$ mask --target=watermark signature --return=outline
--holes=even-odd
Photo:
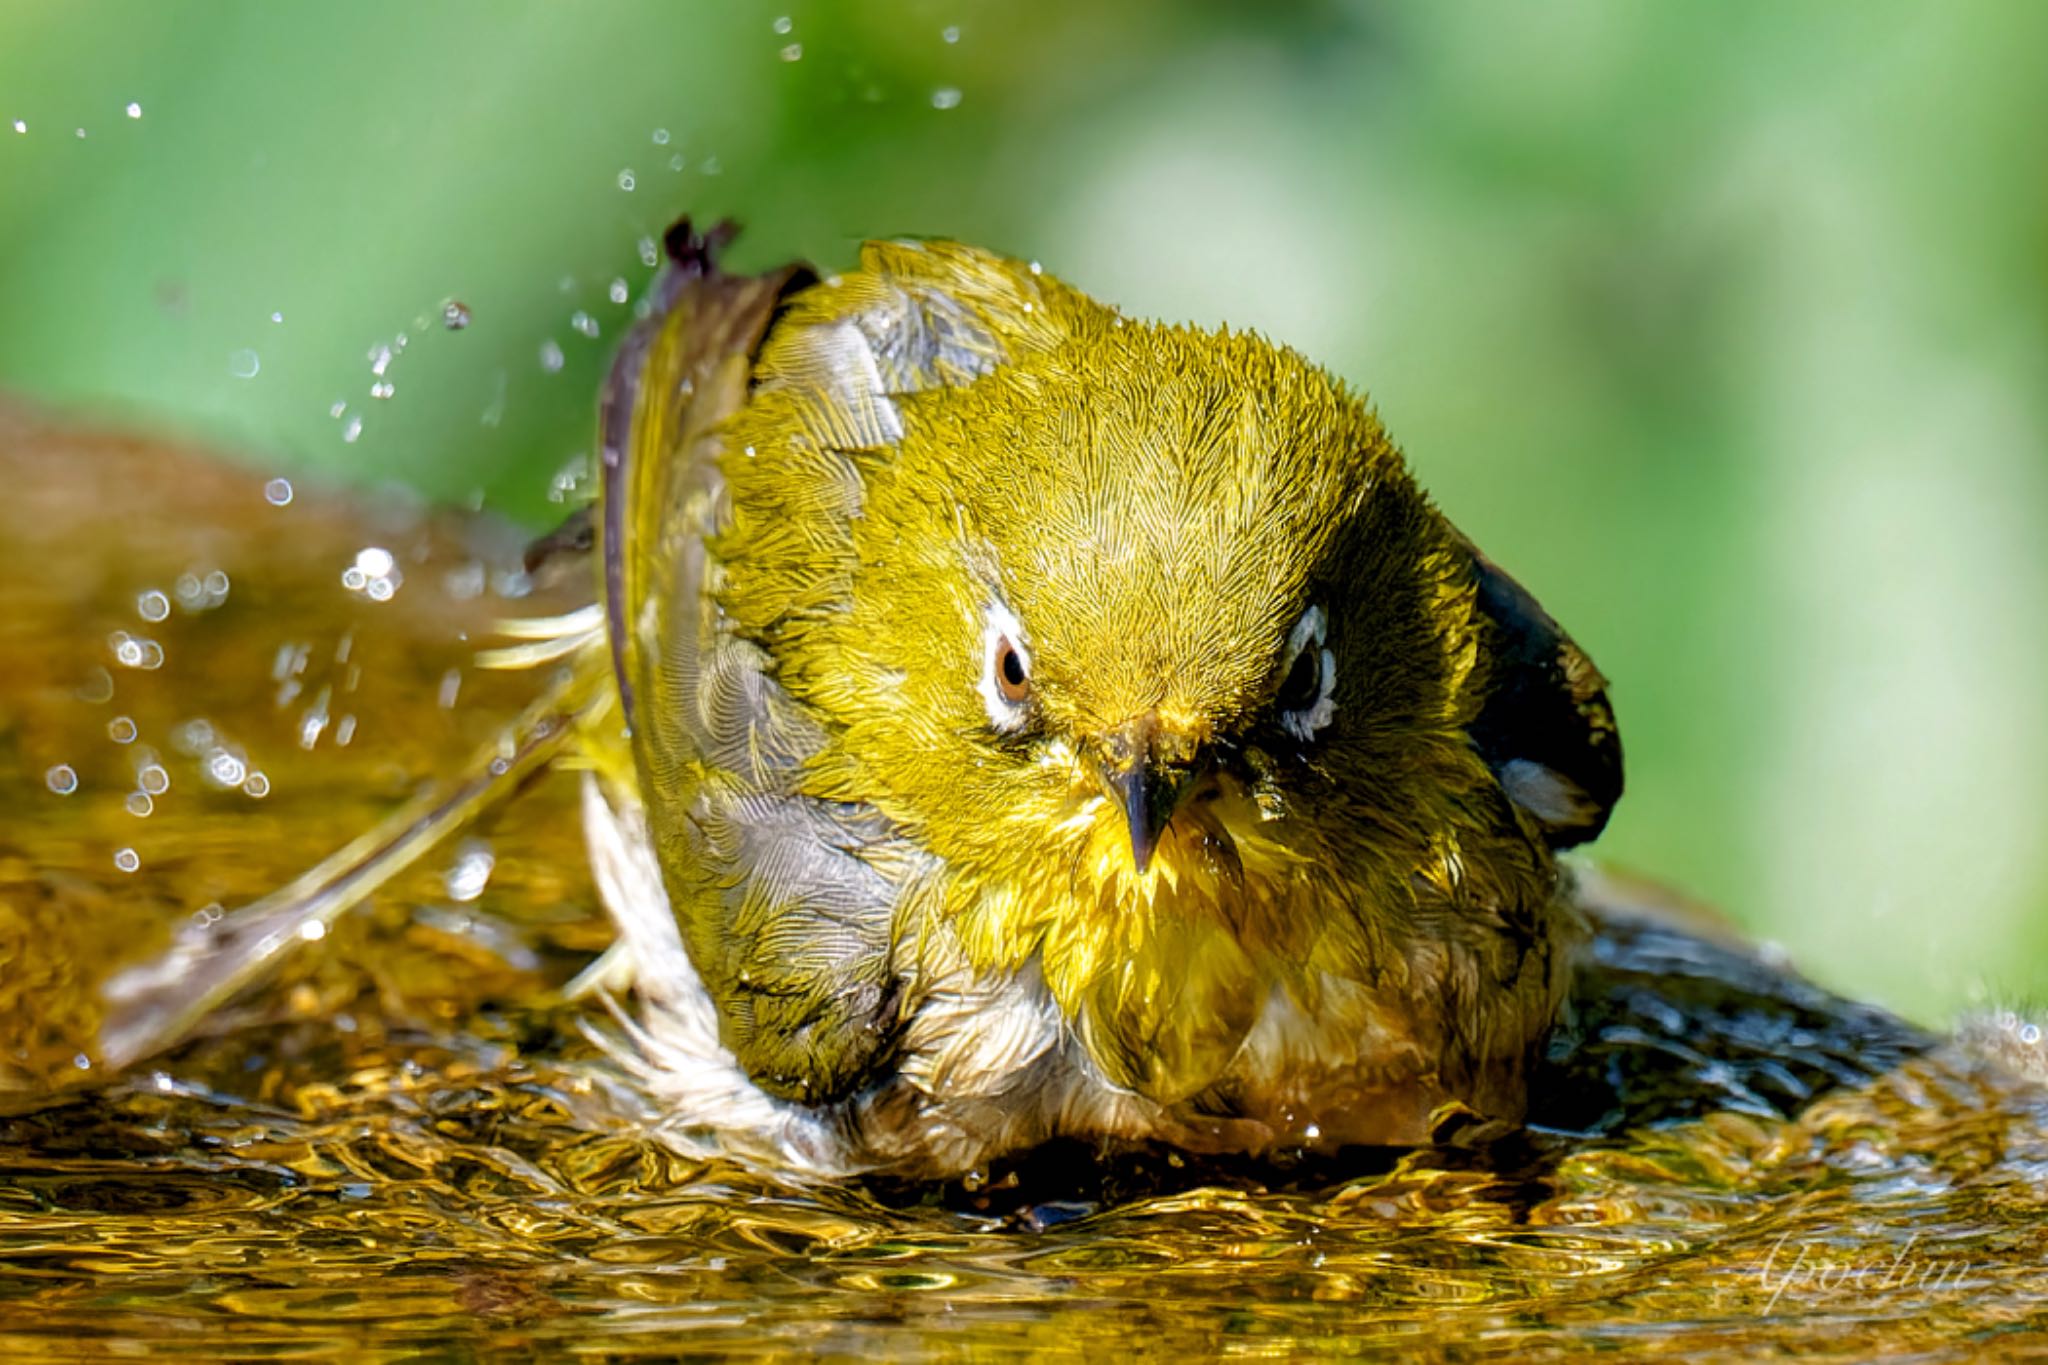
[[[1881,1251],[1858,1254],[1837,1249],[1817,1249],[1812,1241],[1792,1243],[1790,1232],[1779,1235],[1758,1274],[1769,1296],[1763,1311],[1773,1312],[1782,1296],[1861,1294],[1910,1289],[1936,1293],[1956,1289],[1977,1266],[1963,1259],[1921,1253],[1917,1231],[1886,1255]]]

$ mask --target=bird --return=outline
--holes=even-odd
[[[618,712],[592,744],[586,809],[594,869],[630,955],[641,1006],[624,1053],[671,1128],[735,1144],[797,1171],[953,1175],[1055,1139],[1154,1142],[1205,1154],[1416,1144],[1517,1125],[1585,930],[1558,852],[1598,835],[1622,790],[1622,752],[1605,680],[1569,635],[1428,500],[1366,398],[1298,354],[1252,333],[1136,321],[1028,263],[943,239],[867,242],[854,269],[823,277],[798,264],[752,276],[720,268],[730,228],[698,233],[675,227],[655,313],[624,343],[601,401],[600,490],[593,529]]]
[[[615,1024],[599,1032],[645,1120],[668,1140],[810,1177],[954,1178],[1064,1138],[1244,1157],[1473,1140],[1520,1126],[1588,929],[1563,852],[1598,836],[1623,791],[1622,749],[1605,678],[1557,622],[1434,506],[1362,392],[1257,333],[1131,319],[1030,262],[940,238],[869,241],[848,270],[726,270],[731,224],[700,232],[686,219],[671,227],[647,316],[623,339],[598,403],[596,501],[529,552],[529,568],[589,573],[586,609],[506,627],[519,640],[486,663],[560,666],[551,689],[489,754],[291,886],[115,984],[105,1051],[117,1061],[147,1053],[301,937],[293,927],[339,913],[542,765],[579,766],[589,864],[618,939],[578,984],[612,1002]]]

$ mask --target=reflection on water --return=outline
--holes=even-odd
[[[1965,1067],[1917,1062],[1883,1083],[1824,1101],[1797,1122],[1725,1117],[1592,1150],[1530,1152],[1510,1164],[1416,1156],[1369,1177],[1299,1189],[1214,1184],[1136,1198],[1047,1227],[956,1190],[908,1204],[852,1188],[793,1189],[578,1122],[576,1087],[520,1061],[403,1038],[352,1056],[306,1040],[283,1070],[347,1078],[276,1086],[268,1103],[143,1082],[0,1125],[0,1332],[11,1355],[71,1351],[81,1338],[205,1342],[247,1353],[429,1342],[452,1333],[568,1352],[756,1347],[894,1353],[972,1345],[1088,1352],[1137,1347],[1339,1352],[1433,1343],[1529,1352],[1600,1342],[1628,1352],[1791,1341],[1853,1357],[1907,1345],[1993,1348],[2007,1332],[2048,1327],[2044,1107]],[[257,1051],[243,1059],[270,1082],[279,1060]]]
[[[332,1353],[406,1358],[450,1337],[545,1355],[728,1350],[948,1355],[982,1350],[1354,1353],[1374,1347],[1522,1357],[1596,1346],[1624,1355],[1794,1347],[1854,1359],[1901,1348],[1964,1358],[2048,1341],[2048,1098],[1956,1050],[1922,1051],[1910,1031],[1672,937],[1617,931],[1582,996],[1583,1047],[1545,1082],[1552,1131],[1480,1151],[1364,1156],[1281,1172],[1192,1166],[1164,1154],[1056,1151],[942,1190],[790,1186],[724,1163],[688,1159],[638,1136],[580,1027],[602,1016],[561,1003],[558,991],[606,939],[582,867],[571,781],[553,775],[334,932],[182,1050],[108,1084],[93,1052],[99,980],[165,941],[173,925],[259,895],[394,806],[516,708],[531,680],[475,673],[467,651],[496,613],[516,538],[405,516],[372,525],[306,496],[266,503],[262,476],[173,462],[163,451],[61,436],[0,415],[0,468],[11,491],[0,560],[0,1105],[0,1348],[12,1359],[176,1345],[250,1357]],[[149,668],[120,662],[117,631],[162,650]]]

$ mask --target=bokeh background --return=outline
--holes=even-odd
[[[739,263],[849,262],[860,237],[905,232],[964,237],[1025,256],[1138,314],[1258,326],[1366,388],[1442,505],[1560,616],[1614,681],[1632,785],[1598,856],[1685,887],[1791,951],[1819,979],[1931,1019],[2048,992],[2048,7],[2004,4],[1433,5],[732,0],[650,3],[0,3],[0,388],[90,416],[211,441],[270,475],[407,486],[542,524],[587,451],[594,389],[649,277],[648,242],[675,213],[745,220]],[[471,325],[442,326],[451,299]]]

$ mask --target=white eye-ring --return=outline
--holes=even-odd
[[[987,610],[983,635],[983,665],[978,687],[990,722],[1000,733],[1016,733],[1026,725],[1032,688],[1030,652],[1021,624],[1007,607],[996,601]]]
[[[1313,605],[1306,610],[1290,632],[1282,658],[1281,679],[1275,702],[1281,726],[1291,736],[1305,744],[1330,723],[1334,716],[1335,661],[1333,653],[1325,647],[1327,620],[1322,607]]]

